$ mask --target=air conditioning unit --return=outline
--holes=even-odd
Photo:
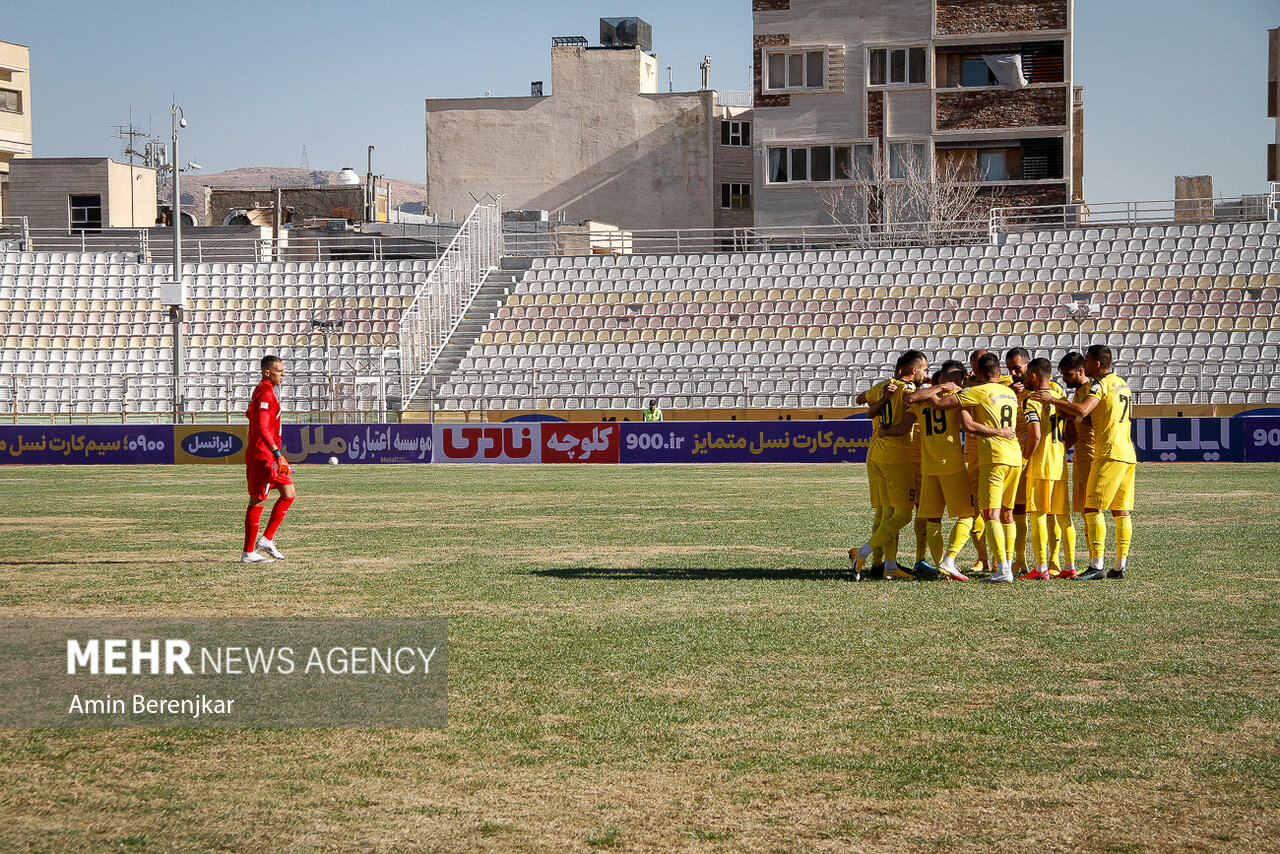
[[[624,17],[620,18],[600,18],[600,42],[603,47],[638,47],[647,51],[652,51],[652,26],[638,17]]]

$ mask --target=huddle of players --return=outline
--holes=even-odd
[[[1052,364],[1017,347],[1006,353],[1004,375],[997,355],[980,349],[971,355],[969,374],[962,363],[948,359],[930,379],[925,354],[911,349],[900,356],[892,376],[859,395],[875,425],[867,463],[874,520],[870,540],[849,552],[857,578],[946,578],[968,580],[954,562],[971,536],[980,558],[971,571],[987,569],[986,582],[1012,582],[1016,576],[1026,580],[1123,578],[1130,541],[1136,456],[1131,437],[1131,393],[1126,383],[1112,372],[1111,348],[1094,344],[1085,354],[1069,353],[1057,365],[1064,384],[1075,392],[1070,400],[1052,377]],[[910,569],[898,565],[899,534],[915,514],[916,562]],[[1076,571],[1073,509],[1084,516],[1089,570]],[[1102,511],[1111,511],[1116,523],[1116,563],[1111,571],[1104,569],[1106,526]],[[1066,450],[1073,448],[1074,492],[1068,486]],[[944,548],[942,532],[944,510],[955,522]],[[1035,567],[1024,563],[1029,531]],[[1065,565],[1058,569],[1059,548],[1065,553]]]

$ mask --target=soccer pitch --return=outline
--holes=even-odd
[[[541,851],[1256,851],[1280,849],[1280,569],[1270,564],[1280,532],[1280,465],[1140,465],[1130,577],[1123,582],[1023,582],[1002,586],[940,582],[851,582],[844,554],[870,527],[863,466],[304,466],[297,475],[299,498],[277,538],[287,560],[262,567],[238,564],[245,491],[241,467],[0,468],[0,616],[442,616],[450,621],[450,725],[444,730],[0,730],[0,850],[84,852]]]

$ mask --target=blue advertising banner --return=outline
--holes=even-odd
[[[1237,419],[1243,423],[1242,429],[1244,448],[1244,458],[1246,462],[1280,462],[1280,416],[1259,416]]]
[[[1239,462],[1245,461],[1242,419],[1224,418],[1185,417],[1181,418],[1154,418],[1134,420],[1134,439],[1138,461],[1143,462],[1204,461]]]
[[[620,463],[731,462],[865,462],[873,425],[867,419],[832,421],[731,422],[622,422]]]
[[[166,425],[130,426],[0,425],[0,462],[7,464],[173,464],[174,427]]]
[[[283,450],[290,463],[325,463],[332,456],[342,463],[424,463],[432,460],[432,424],[283,424]]]

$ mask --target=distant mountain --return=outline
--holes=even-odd
[[[337,185],[338,172],[284,167],[243,167],[218,173],[207,174],[199,173],[183,174],[181,181],[183,208],[199,217],[203,215],[204,188],[211,186],[217,188],[253,188]],[[425,208],[427,195],[425,184],[396,179],[387,179],[378,186],[388,186],[393,206],[401,208],[408,213],[421,213]],[[170,198],[171,192],[167,180],[161,180],[160,199]]]

